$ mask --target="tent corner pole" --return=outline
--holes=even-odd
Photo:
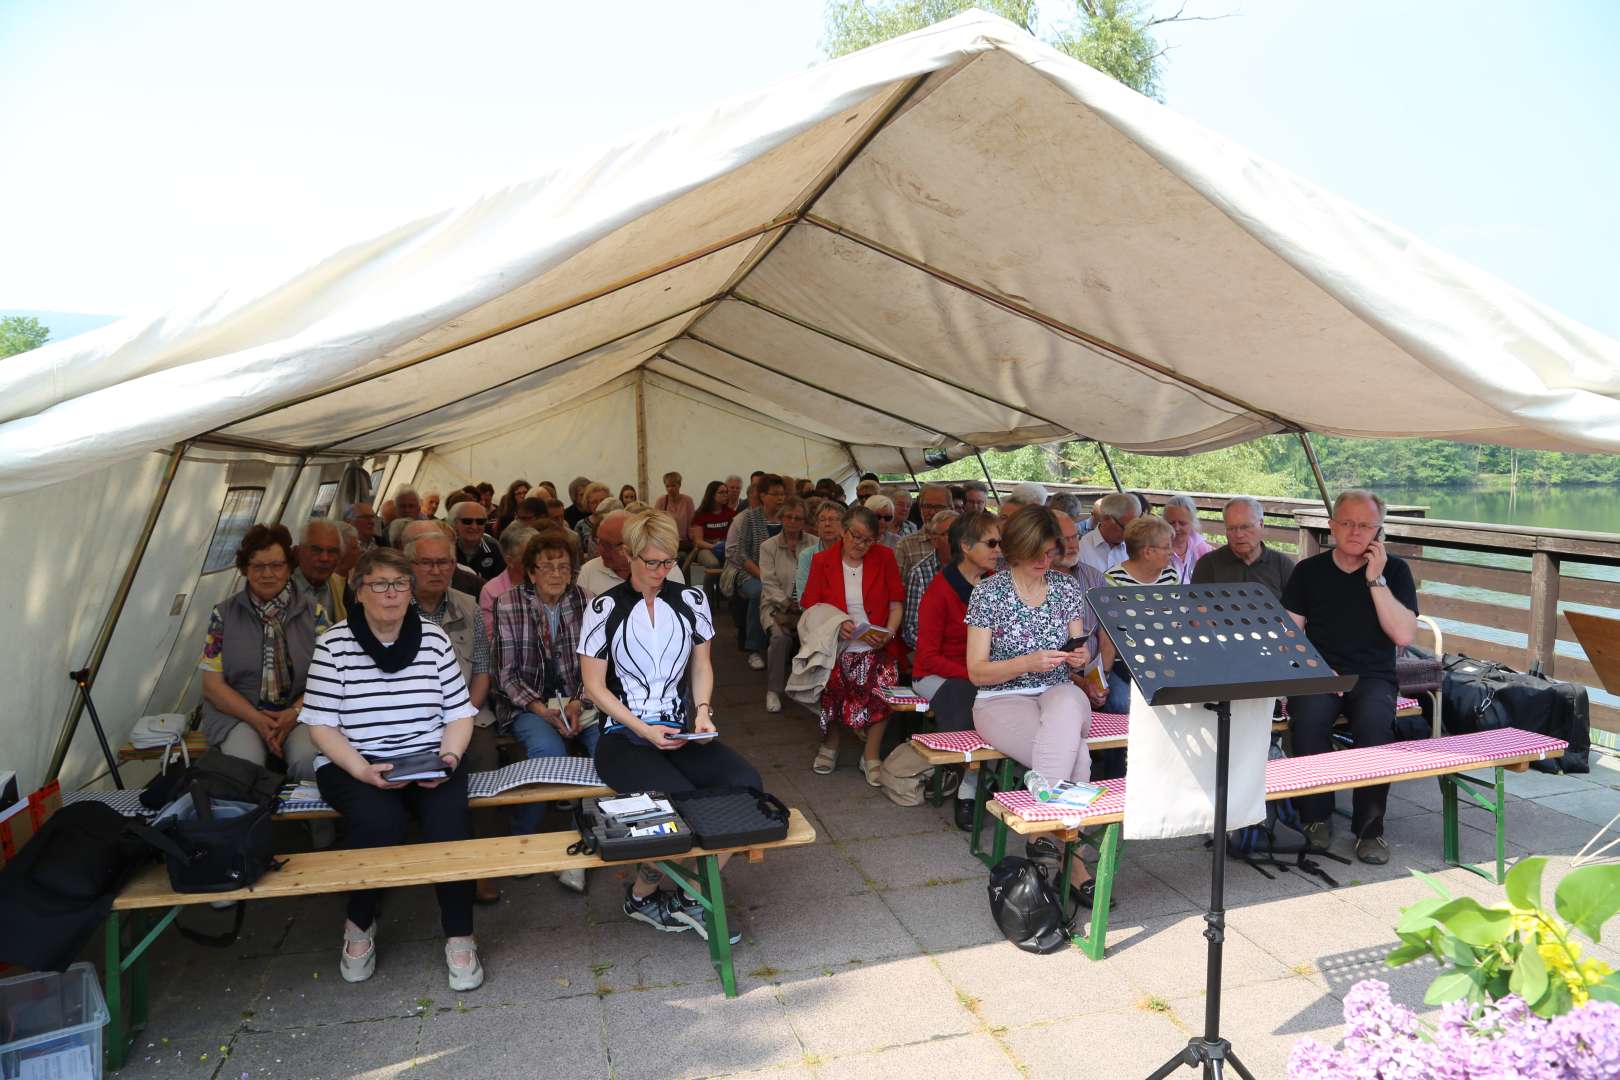
[[[1097,440],[1096,445],[1099,451],[1117,492],[1123,492],[1124,490],[1121,480],[1108,452],[1106,444]]]
[[[648,471],[647,430],[644,385],[645,379],[645,368],[639,368],[634,386],[638,490],[644,497],[650,493]]]
[[[188,440],[176,444],[172,449],[159,486],[84,667],[82,680],[77,680],[43,783],[57,778],[64,763],[83,713],[88,690],[98,673],[167,499],[183,458],[192,443]]]
[[[916,473],[909,460],[903,448],[896,447],[909,474],[913,485],[917,490],[920,496],[921,485]]]
[[[1308,432],[1302,430],[1298,432],[1298,437],[1303,448],[1324,506],[1330,517],[1332,513],[1332,501],[1315,451]]]
[[[305,454],[298,457],[296,465],[289,481],[287,489],[280,501],[272,520],[273,524],[281,524],[297,484],[312,455]]]
[[[984,476],[989,487],[990,493],[995,501],[998,511],[1002,504],[1000,496],[984,458],[979,448],[975,446],[973,450],[974,455],[980,465]]]

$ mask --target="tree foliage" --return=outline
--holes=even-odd
[[[32,317],[18,316],[0,317],[0,359],[31,350],[45,343],[49,336],[49,328]]]
[[[976,7],[996,14],[1044,38],[1049,44],[1146,95],[1160,100],[1160,62],[1163,52],[1150,30],[1156,23],[1182,19],[1181,13],[1156,20],[1140,0],[1073,0],[1073,15],[1048,34],[1039,34],[1038,4],[1031,0],[828,0],[825,13],[825,36],[821,45],[828,57],[838,57],[945,20]]]

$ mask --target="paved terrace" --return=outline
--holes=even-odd
[[[197,947],[171,932],[152,950],[153,1020],[118,1077],[250,1078],[539,1077],[594,1078],[757,1077],[761,1080],[847,1080],[858,1077],[1143,1077],[1202,1027],[1208,856],[1196,839],[1127,844],[1106,960],[1094,964],[1072,949],[1047,957],[1025,955],[1000,937],[988,912],[984,873],[944,810],[896,807],[862,782],[847,741],[841,769],[827,778],[811,774],[815,725],[802,710],[766,716],[761,675],[747,669],[726,633],[717,642],[719,726],[760,768],[768,788],[804,811],[819,833],[818,843],[727,870],[741,997],[727,1001],[696,934],[661,935],[619,913],[625,873],[593,872],[587,896],[568,893],[549,877],[505,882],[502,903],[477,913],[487,983],[463,996],[447,990],[435,902],[430,887],[390,893],[380,920],[378,971],[367,984],[347,986],[336,971],[343,903],[336,895],[249,904],[244,936],[228,951]],[[1440,871],[1439,785],[1433,780],[1398,785],[1389,802],[1390,866],[1330,866],[1336,890],[1294,872],[1270,881],[1245,865],[1229,863],[1224,1029],[1257,1077],[1277,1077],[1300,1036],[1338,1037],[1342,997],[1359,978],[1383,977],[1405,1003],[1418,1004],[1433,971],[1424,965],[1389,971],[1382,964],[1399,908],[1426,894],[1407,868]],[[1511,773],[1510,854],[1572,855],[1620,809],[1620,768],[1595,757],[1590,777]],[[1490,856],[1489,817],[1464,810],[1464,857]],[[1451,889],[1494,899],[1496,887],[1459,869],[1439,873]],[[183,918],[199,928],[229,916],[193,908]],[[289,845],[303,840],[301,829],[286,825]],[[1618,967],[1620,953],[1597,950]]]

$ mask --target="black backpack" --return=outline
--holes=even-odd
[[[988,888],[991,913],[1007,939],[1023,951],[1044,955],[1059,951],[1069,943],[1057,890],[1047,878],[1046,868],[1038,862],[1008,855],[991,870]]]
[[[164,855],[172,888],[177,892],[225,892],[249,887],[266,871],[281,866],[273,858],[271,831],[275,800],[269,805],[213,797],[205,783],[199,781],[162,811],[150,826],[131,824],[128,828]]]
[[[1447,733],[1458,734],[1509,726],[1565,740],[1569,744],[1562,758],[1531,762],[1531,768],[1546,772],[1584,773],[1589,771],[1590,705],[1585,687],[1516,671],[1506,665],[1450,653],[1444,659],[1444,720]]]
[[[154,776],[141,792],[140,801],[148,810],[160,811],[200,783],[211,797],[271,807],[277,803],[284,776],[245,759],[231,756],[214,747],[199,757],[185,769],[166,770]]]

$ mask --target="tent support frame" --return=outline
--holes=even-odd
[[[974,445],[973,452],[980,465],[991,495],[999,509],[1002,504],[1000,495],[983,456],[978,447]]]
[[[1112,479],[1113,484],[1118,492],[1124,491],[1119,475],[1112,461],[1106,446],[1101,440],[1096,443],[1104,463]]]
[[[185,454],[191,444],[189,440],[178,443],[169,451],[170,457],[129,559],[99,630],[84,668],[82,680],[75,679],[75,686],[44,780],[48,782],[57,778],[64,763],[84,710],[88,690],[98,673],[144,557]]]
[[[913,485],[917,490],[919,497],[921,492],[921,484],[911,463],[903,447],[896,447],[910,476]]]
[[[1307,431],[1302,430],[1298,432],[1298,437],[1303,448],[1325,508],[1328,514],[1332,515],[1332,501],[1313,445]]]
[[[306,453],[298,458],[286,490],[282,497],[271,521],[277,524],[281,523],[288,507],[293,493],[300,478],[312,455]],[[295,543],[300,541],[294,536]]]
[[[634,391],[637,460],[638,491],[645,498],[650,495],[648,469],[647,429],[644,385],[645,379],[645,370],[644,366],[637,369]]]

